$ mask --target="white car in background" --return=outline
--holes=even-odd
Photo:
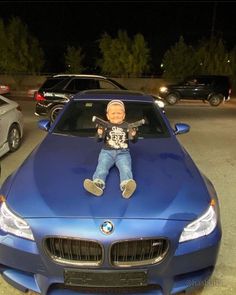
[[[20,108],[19,104],[1,95],[0,96],[0,157],[9,152],[13,152],[17,150],[20,146],[22,141],[23,133],[23,115]]]

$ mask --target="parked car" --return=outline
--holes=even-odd
[[[93,75],[78,75],[64,74],[62,75],[54,75],[53,77],[49,77],[43,84],[38,91],[34,90],[34,97],[36,101],[35,114],[39,116],[48,116],[52,122],[53,122],[66,103],[77,93],[80,91],[91,89],[117,89],[126,90],[125,87],[114,80],[103,76]],[[160,107],[164,108],[165,104],[161,97],[155,96],[155,98],[159,103]]]
[[[8,152],[13,152],[17,150],[20,146],[22,141],[23,133],[23,116],[19,104],[1,95],[0,96],[0,157]]]
[[[5,84],[1,82],[0,83],[0,95],[4,94],[5,95],[10,93],[10,86]]]
[[[213,106],[217,106],[221,103],[230,99],[231,89],[231,84],[230,80],[228,76],[206,75],[198,75],[196,76],[192,76],[188,77],[183,81],[177,84],[170,85],[164,86],[160,88],[160,96],[166,100],[170,105],[177,103],[180,99],[197,100],[201,100],[209,102]]]
[[[46,115],[53,121],[64,106],[73,96],[75,94],[80,91],[90,89],[126,89],[124,87],[114,80],[103,76],[93,75],[78,75],[64,74],[62,75],[54,75],[53,77],[49,77],[43,84],[38,91],[35,92],[34,97],[36,101],[36,105],[35,114],[41,116]]]
[[[31,154],[16,172],[5,181],[0,190],[1,199],[0,218],[0,270],[6,280],[21,291],[32,290],[44,295],[61,294],[114,294],[173,294],[205,284],[215,268],[221,239],[221,228],[218,199],[214,187],[208,178],[200,172],[187,152],[177,140],[176,135],[188,132],[189,126],[183,123],[178,123],[172,128],[164,112],[150,95],[122,90],[105,91],[90,90],[79,93],[66,105],[53,123],[48,119],[39,120],[39,127],[48,133],[42,142]],[[116,167],[111,169],[103,195],[99,197],[92,196],[82,188],[84,179],[92,177],[102,145],[95,140],[96,127],[92,119],[94,115],[104,119],[107,102],[113,99],[121,99],[125,104],[128,122],[134,122],[143,118],[146,122],[138,130],[138,141],[130,146],[134,177],[137,183],[137,188],[131,199],[123,199],[119,187],[119,179]]]

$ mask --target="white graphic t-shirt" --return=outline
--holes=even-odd
[[[104,144],[103,148],[106,149],[127,149],[129,146],[129,136],[128,123],[126,122],[121,123],[123,124],[112,124],[110,123],[104,132],[103,138],[99,139],[102,140],[104,140]],[[136,139],[132,139],[133,142]]]

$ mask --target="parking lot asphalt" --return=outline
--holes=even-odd
[[[236,228],[236,158],[236,98],[223,104],[218,107],[211,107],[207,104],[200,102],[188,102],[184,101],[175,106],[166,107],[166,114],[173,127],[176,122],[188,123],[191,127],[190,133],[178,136],[178,139],[184,146],[202,172],[211,180],[214,185],[219,197],[220,203],[223,236],[217,264],[212,277],[203,287],[189,294],[196,295],[202,294],[207,295],[234,295],[236,291]],[[46,133],[38,129],[37,124],[38,119],[34,114],[34,101],[26,100],[17,100],[22,108],[24,116],[25,126],[24,140],[21,147],[17,152],[6,155],[0,159],[2,168],[2,175],[0,179],[0,183],[19,166],[23,161],[44,137]],[[9,295],[20,295],[21,293],[10,286],[2,279],[0,279],[0,294]]]

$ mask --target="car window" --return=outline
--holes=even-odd
[[[110,82],[103,80],[98,80],[99,85],[99,89],[116,89],[119,88]]]
[[[92,122],[92,117],[95,116],[99,117],[104,120],[107,120],[105,115],[106,113],[106,109],[107,101],[98,101],[100,102],[92,101],[73,101],[66,109],[59,121],[54,128],[53,132],[58,133],[64,133],[77,136],[95,136],[96,130],[96,126],[94,122]],[[132,123],[139,120],[144,119],[146,123],[138,128],[138,136],[145,138],[166,137],[170,136],[169,135],[168,129],[163,120],[158,109],[157,108],[154,103],[141,103],[125,102],[126,110],[126,117],[125,121]]]
[[[0,107],[7,104],[7,102],[3,101],[5,100],[0,99]]]
[[[127,90],[124,86],[118,83],[117,81],[110,78],[107,80],[113,83],[113,84],[117,86],[118,90],[119,89]]]
[[[213,80],[211,78],[205,77],[188,77],[184,82],[184,84],[188,85],[192,86],[191,85],[195,86],[200,85],[211,85]]]
[[[49,89],[53,88],[62,82],[66,80],[65,78],[50,78],[46,80],[42,86],[43,89]]]
[[[214,80],[214,85],[219,85],[225,87],[230,87],[230,81],[228,77],[224,76],[220,76],[218,77],[216,76]]]
[[[185,84],[190,86],[193,85],[193,86],[198,84],[199,83],[197,79],[195,78],[189,78],[191,79],[187,79],[185,82]]]
[[[74,78],[76,79],[72,79],[72,81],[67,85],[66,90],[69,91],[77,92],[79,91],[91,89],[97,89],[99,88],[99,84],[97,80],[93,79],[80,78],[78,79]]]
[[[211,85],[213,81],[213,80],[209,78],[204,78],[206,77],[203,78],[199,77],[201,78],[198,78],[198,84],[203,85]]]

